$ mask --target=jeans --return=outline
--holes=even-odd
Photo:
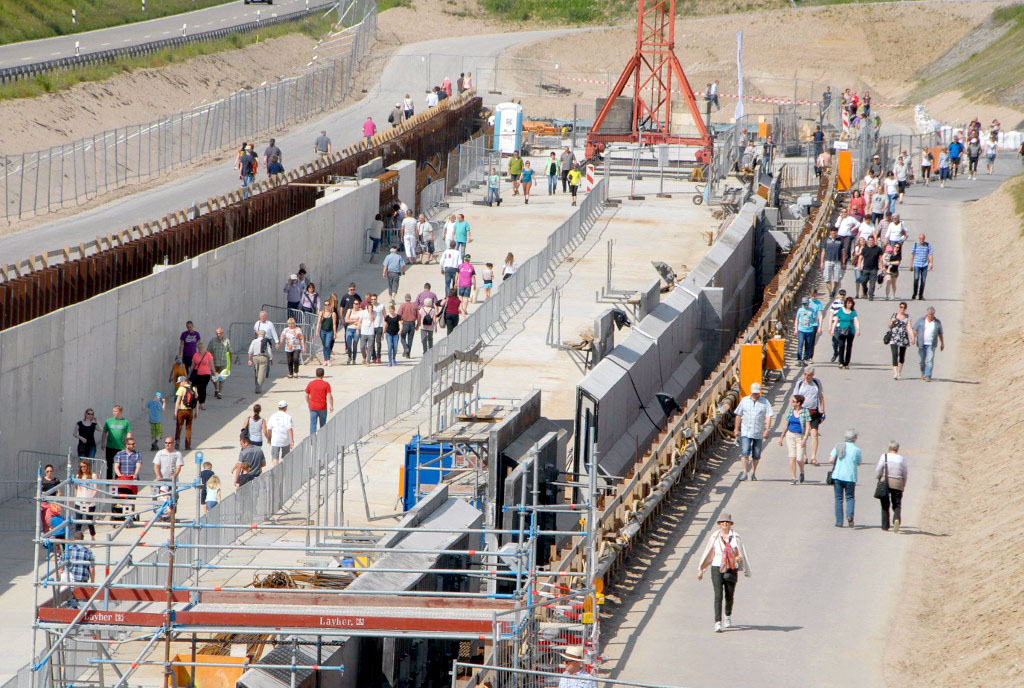
[[[855,503],[854,494],[856,483],[851,481],[834,480],[835,512],[836,526],[843,526],[843,499],[845,493],[846,503],[846,516],[852,519],[854,515],[854,509]]]
[[[320,330],[320,336],[323,348],[325,363],[330,361],[334,343],[334,333],[330,330]]]
[[[246,174],[241,177],[243,189],[243,198],[248,199],[250,195],[248,187],[255,182],[255,176],[251,174]]]
[[[724,592],[725,612],[725,616],[730,617],[732,614],[734,600],[734,596],[737,580],[723,580],[720,567],[712,565],[711,570],[712,581],[714,592],[715,622],[720,622],[722,619],[722,610],[723,594]]]
[[[383,335],[383,327],[374,328],[373,343],[373,356],[374,360],[379,361],[381,358]]]
[[[399,340],[399,335],[387,333],[385,335],[387,346],[388,359],[389,363],[395,363],[397,356],[397,351]]]
[[[901,511],[903,490],[896,490],[889,487],[888,496],[880,499],[881,513],[881,526],[883,530],[888,530],[890,523],[889,516],[890,504],[891,506],[893,519],[897,520],[901,520]]]
[[[760,460],[764,440],[743,436],[741,436],[741,455],[750,457],[755,461]]]
[[[890,214],[894,214],[896,209],[896,205],[898,194],[889,194],[888,197],[889,200],[888,205],[888,210]]]
[[[816,332],[815,331],[805,332],[801,331],[797,333],[799,337],[798,344],[797,361],[811,360],[813,356]]]
[[[839,357],[839,364],[843,366],[849,366],[852,353],[852,347],[855,334],[852,333],[847,335],[843,335],[841,334],[837,336],[839,345],[838,349]]]
[[[370,251],[371,255],[376,254],[381,242],[381,238],[371,238],[372,245]]]
[[[458,268],[444,268],[445,286],[445,292],[446,296],[450,291],[451,285],[457,281],[456,280],[458,272]]]
[[[550,195],[555,193],[557,189],[557,175],[552,174],[547,177],[548,181],[548,194]]]
[[[913,268],[914,276],[912,299],[920,297],[922,299],[924,298],[924,294],[928,271],[928,267],[915,267]]]
[[[404,354],[408,358],[411,354],[415,331],[415,322],[409,321],[403,321],[400,335],[400,339]]]
[[[317,410],[310,409],[310,435],[315,434],[318,428],[318,422],[320,427],[322,427],[326,424],[327,416],[327,409]]]
[[[918,346],[920,361],[920,367],[922,376],[927,379],[931,379],[933,370],[935,350],[935,346],[931,345]]]
[[[294,349],[296,350],[286,352],[288,372],[291,375],[298,375],[301,356],[301,349]]]
[[[877,283],[878,269],[874,269],[872,270],[862,270],[862,276],[864,285],[865,293],[867,293],[870,298],[873,298]]]
[[[424,354],[433,347],[433,339],[434,331],[432,330],[421,329],[421,341],[422,349]]]
[[[358,348],[359,335],[357,329],[353,328],[346,328],[345,341],[347,354],[350,361],[355,361]]]
[[[851,256],[851,247],[853,243],[853,235],[839,236],[842,244],[841,262],[842,268],[845,268]]]
[[[453,314],[445,313],[444,316],[444,322],[447,334],[450,336],[452,332],[459,323],[459,317],[460,317],[458,313]]]
[[[492,187],[488,187],[487,199],[486,203],[490,206],[494,203],[499,203],[499,205],[501,201],[498,188]]]

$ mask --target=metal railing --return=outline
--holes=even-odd
[[[377,5],[367,0],[350,0],[350,8],[364,13],[349,12],[349,16],[360,16],[359,22],[345,30],[351,37],[349,54],[297,76],[251,90],[240,91],[224,99],[169,115],[144,124],[129,125],[49,148],[0,157],[0,181],[4,206],[3,217],[9,221],[57,211],[86,202],[125,186],[159,177],[171,169],[186,166],[201,158],[226,149],[257,135],[329,110],[351,94],[355,69],[376,34]]]
[[[151,54],[162,50],[199,42],[207,42],[221,39],[231,34],[257,31],[273,25],[299,20],[315,15],[338,5],[337,0],[331,0],[306,9],[219,29],[198,32],[186,35],[146,42],[126,47],[90,52],[78,55],[0,69],[0,84],[19,80],[32,78],[51,71],[76,68],[112,62],[125,57],[134,57]]]
[[[459,146],[457,154],[454,159],[449,155],[448,174],[448,189],[450,193],[466,193],[477,186],[485,184],[487,175],[491,167],[500,169],[501,155],[487,145],[486,136],[482,136]]]
[[[445,179],[439,179],[430,183],[420,192],[419,199],[419,208],[421,213],[427,216],[428,219],[432,218],[435,213],[447,208],[447,183]]]

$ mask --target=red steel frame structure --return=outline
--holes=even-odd
[[[698,161],[710,160],[712,141],[697,105],[694,94],[674,50],[675,0],[638,0],[638,16],[635,52],[627,64],[597,116],[586,141],[586,154],[589,158],[602,151],[608,143],[616,142],[689,145],[699,147]],[[633,105],[631,133],[601,133],[601,127],[608,115],[615,100],[621,95],[631,79],[633,83]],[[700,134],[696,137],[673,136],[670,129],[673,84],[673,76]]]

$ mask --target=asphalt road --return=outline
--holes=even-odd
[[[494,57],[513,45],[562,34],[567,30],[544,31],[456,37],[403,46],[382,71],[378,84],[359,102],[321,118],[273,135],[282,151],[284,167],[292,169],[313,159],[313,142],[321,130],[326,130],[334,149],[343,148],[361,139],[362,123],[369,114],[381,127],[388,127],[386,120],[395,103],[408,93],[413,97],[418,112],[424,108],[426,86],[437,84],[447,75],[454,81],[462,71],[477,72],[493,65]],[[141,193],[136,193],[75,215],[0,237],[0,264],[20,261],[35,253],[91,240],[115,230],[131,227],[239,188],[238,172],[233,169],[233,156],[229,161]],[[257,151],[261,153],[268,136],[257,140]]]
[[[151,41],[181,36],[183,24],[187,25],[187,32],[193,33],[231,27],[241,24],[305,9],[307,5],[306,0],[275,0],[273,5],[259,4],[245,5],[243,0],[234,0],[227,4],[151,20],[70,35],[9,44],[0,46],[0,68],[10,67],[66,57],[74,57],[76,41],[81,53],[85,53],[126,47]],[[309,6],[324,5],[324,0],[310,0]]]
[[[822,460],[849,427],[858,429],[863,458],[856,490],[856,529],[834,528],[833,489],[824,483],[826,467],[808,467],[806,484],[791,486],[778,421],[762,458],[757,482],[739,482],[738,450],[730,445],[693,518],[666,513],[666,529],[636,590],[618,606],[605,610],[616,616],[604,626],[606,670],[624,680],[697,687],[812,685],[816,686],[873,687],[885,685],[883,660],[889,628],[904,579],[912,581],[919,562],[907,561],[907,550],[915,538],[947,536],[948,532],[924,532],[917,523],[929,488],[946,398],[971,381],[954,379],[961,332],[962,284],[960,209],[964,203],[987,195],[1020,168],[1013,160],[1003,159],[998,174],[972,182],[961,179],[946,188],[913,186],[900,210],[913,241],[923,231],[935,249],[935,269],[929,277],[925,301],[907,301],[914,320],[934,306],[945,330],[946,350],[937,354],[933,383],[919,379],[917,348],[910,348],[902,381],[892,380],[889,349],[880,339],[898,302],[858,300],[856,306],[864,332],[855,342],[849,371],[832,364],[829,339],[819,341],[815,359],[827,402],[818,460]],[[713,633],[713,593],[709,571],[701,583],[696,578],[700,557],[720,512],[730,512],[751,558],[753,576],[739,579],[731,631]],[[899,441],[910,470],[900,535],[881,531],[879,503],[873,497],[875,465],[891,439]],[[773,385],[768,395],[779,418],[789,404],[790,387],[798,372],[790,367],[785,383]],[[912,272],[902,271],[896,296],[905,300],[912,294]],[[854,295],[852,269],[842,283]]]

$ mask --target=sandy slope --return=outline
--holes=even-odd
[[[944,536],[915,539],[905,594],[887,658],[891,673],[890,685],[971,686],[1024,686],[1024,529],[1024,502],[1020,494],[1020,448],[1024,442],[1024,419],[1013,400],[1024,379],[1024,334],[1018,317],[1024,298],[1016,286],[1018,267],[1024,258],[1024,219],[1016,213],[1007,187],[1024,184],[1024,178],[1017,176],[992,195],[964,209],[963,253],[966,257],[965,316],[962,349],[956,379],[965,381],[951,398],[944,425],[945,450],[939,458],[920,529]]]

